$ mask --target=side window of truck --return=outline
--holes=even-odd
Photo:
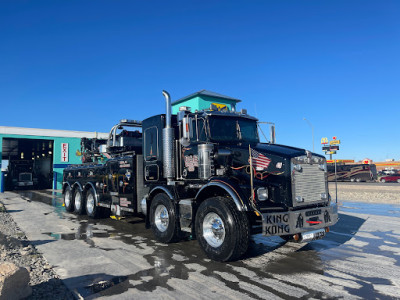
[[[197,121],[197,126],[198,140],[203,142],[206,141],[206,136],[207,138],[206,131],[205,120],[203,118],[199,118]]]
[[[192,132],[191,139],[190,137],[191,142],[197,142],[198,137],[197,134],[197,124],[196,119],[192,119],[192,124],[191,129],[192,127]]]
[[[158,130],[156,126],[154,126],[146,129],[144,135],[144,151],[145,159],[146,161],[150,161],[157,160],[158,156]]]
[[[206,121],[202,118],[198,118],[200,119],[193,119],[192,122],[191,126],[192,130],[191,142],[205,142],[206,140],[205,122]]]

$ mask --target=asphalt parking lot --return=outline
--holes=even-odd
[[[340,221],[323,240],[314,241],[307,244],[286,243],[278,237],[268,238],[257,235],[253,237],[250,249],[244,258],[238,262],[222,263],[209,260],[203,253],[195,240],[187,240],[167,245],[156,242],[151,231],[146,229],[141,218],[131,218],[118,221],[110,219],[91,220],[84,216],[76,216],[66,212],[62,204],[62,194],[49,192],[26,192],[16,193],[7,192],[0,196],[8,211],[33,244],[39,249],[71,291],[78,297],[116,299],[206,299],[286,299],[299,298],[334,299],[338,298],[353,299],[399,299],[400,283],[400,206],[388,204],[369,204],[353,202],[340,202]]]

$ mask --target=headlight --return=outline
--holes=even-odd
[[[302,170],[302,166],[298,164],[294,165],[294,168],[295,170],[300,172]]]
[[[258,200],[263,201],[267,200],[268,198],[268,189],[266,188],[260,188],[257,190],[257,194]]]

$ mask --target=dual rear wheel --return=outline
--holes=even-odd
[[[219,261],[224,261],[235,260],[241,257],[248,249],[250,235],[249,224],[247,217],[243,212],[239,212],[232,200],[224,197],[214,197],[205,200],[200,205],[197,211],[194,224],[197,239],[200,246],[209,258]],[[157,194],[153,199],[150,209],[150,221],[151,227],[156,238],[161,242],[168,243],[177,241],[180,237],[180,226],[174,205],[168,196],[164,194]]]
[[[78,215],[86,213],[90,218],[96,218],[100,216],[100,208],[96,204],[95,191],[91,188],[84,192],[77,188],[72,189],[68,186],[65,190],[64,195],[64,203],[65,207],[68,212],[73,212]]]

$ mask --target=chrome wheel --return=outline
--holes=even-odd
[[[87,213],[91,215],[93,212],[95,204],[95,199],[92,193],[89,193],[87,197],[86,207],[87,211]]]
[[[75,208],[76,210],[80,210],[82,202],[81,192],[80,194],[80,192],[76,192],[75,195]]]
[[[157,228],[160,232],[164,232],[167,230],[169,223],[169,216],[167,208],[163,205],[158,205],[156,208],[154,216],[154,222]]]
[[[209,212],[205,217],[203,221],[203,236],[209,245],[215,248],[216,248],[222,245],[224,241],[225,237],[225,229],[224,224],[220,216],[213,212]]]
[[[71,199],[72,197],[71,192],[70,190],[66,190],[64,200],[65,207],[70,207],[71,201],[72,201]]]

